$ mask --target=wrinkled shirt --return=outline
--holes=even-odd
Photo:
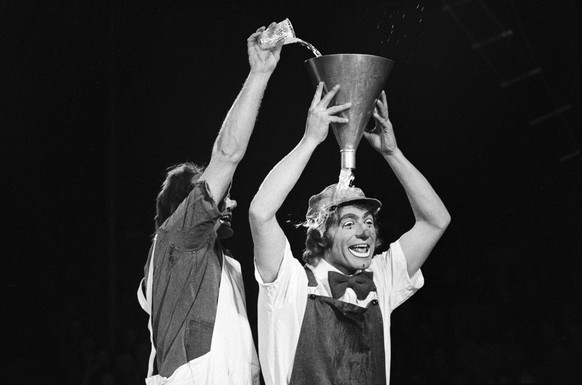
[[[161,378],[183,377],[183,372],[202,383],[249,384],[258,382],[258,363],[246,311],[243,282],[239,263],[224,254],[215,230],[220,213],[204,181],[199,181],[187,197],[157,231],[155,244],[151,248],[145,272],[147,278],[151,262],[153,266],[151,309],[151,323],[153,343],[156,353],[157,372]],[[227,354],[228,344],[234,344],[241,347]],[[220,307],[223,320],[217,320],[217,311]],[[229,336],[230,341],[224,342],[224,336]],[[228,290],[220,290],[225,284]]]

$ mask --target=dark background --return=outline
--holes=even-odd
[[[479,383],[576,383],[580,373],[580,275],[579,8],[578,1],[561,0],[463,1],[309,1],[137,2],[43,2],[22,0],[2,3],[0,10],[0,63],[3,209],[2,254],[7,265],[1,283],[3,383],[34,384],[142,384],[149,347],[146,318],[135,298],[153,229],[154,201],[167,167],[188,160],[206,164],[217,131],[248,73],[246,38],[260,26],[289,17],[299,37],[314,44],[323,53],[368,53],[392,58],[396,63],[386,87],[392,121],[401,150],[431,182],[451,212],[453,222],[423,268],[426,287],[393,314],[393,384]],[[243,265],[251,324],[255,325],[257,286],[253,278],[252,245],[246,214],[250,200],[267,172],[302,137],[308,105],[314,92],[302,63],[313,55],[296,44],[284,47],[279,65],[269,84],[248,151],[235,176],[232,195],[240,203],[234,218],[235,237],[226,243]],[[384,202],[381,224],[386,245],[411,226],[413,219],[404,193],[383,160],[363,141],[359,148],[356,184]],[[304,234],[293,226],[304,214],[308,197],[338,179],[340,152],[331,134],[315,155],[279,215],[296,253],[301,253]],[[510,29],[511,37],[488,40]]]

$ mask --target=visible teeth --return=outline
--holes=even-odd
[[[367,257],[369,253],[370,247],[369,245],[356,245],[349,247],[350,252],[357,257],[362,258],[363,258]]]

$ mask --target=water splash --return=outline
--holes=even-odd
[[[299,44],[305,47],[311,51],[313,53],[315,57],[319,57],[322,56],[322,55],[319,50],[316,49],[312,44],[305,41],[301,39],[297,38],[296,37],[294,42]]]
[[[356,178],[354,177],[352,169],[346,168],[341,168],[337,186],[336,191],[340,191],[340,192],[349,188],[353,186],[353,180]]]

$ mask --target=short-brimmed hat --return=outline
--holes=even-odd
[[[341,206],[352,205],[362,205],[369,208],[372,214],[377,214],[382,206],[381,202],[374,198],[366,197],[364,193],[360,188],[344,186],[338,188],[338,184],[332,184],[317,194],[310,197],[309,202],[305,225],[306,227],[319,228],[325,224],[330,212]]]

